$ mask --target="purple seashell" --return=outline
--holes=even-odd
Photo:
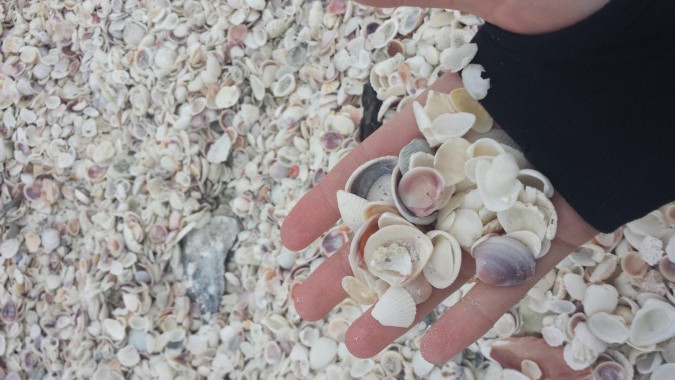
[[[325,132],[321,137],[321,141],[323,146],[325,150],[330,151],[334,151],[339,147],[342,142],[342,136],[335,132]]]
[[[503,236],[492,236],[476,245],[473,251],[476,262],[476,267],[477,277],[483,282],[489,285],[498,286],[509,286],[521,283],[533,276],[536,264],[533,253],[525,245],[514,239]]]
[[[445,185],[443,177],[438,171],[432,168],[424,167],[418,167],[407,172],[401,179],[398,185],[398,194],[403,205],[416,216],[421,217],[428,216],[438,209],[438,205],[442,202]]]

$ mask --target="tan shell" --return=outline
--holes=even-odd
[[[477,117],[472,129],[480,133],[484,133],[488,131],[492,128],[493,122],[492,118],[481,104],[468,94],[465,88],[455,88],[450,94],[452,104],[458,112],[465,112],[473,114]]]

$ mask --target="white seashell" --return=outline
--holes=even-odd
[[[495,157],[505,152],[504,146],[497,141],[491,138],[481,138],[470,144],[467,150],[467,154],[469,158],[484,157]]]
[[[375,362],[371,359],[359,359],[354,361],[349,372],[349,374],[352,378],[359,379],[369,374],[375,367]]]
[[[635,367],[638,373],[643,374],[651,374],[654,370],[660,366],[663,360],[659,352],[653,350],[653,349],[646,352],[646,353],[639,350],[635,350],[631,351],[630,356],[630,360],[635,362]]]
[[[414,374],[419,377],[423,377],[430,373],[433,368],[434,368],[434,364],[431,363],[425,360],[420,351],[415,351],[412,358],[412,366]]]
[[[358,230],[365,222],[364,212],[369,201],[357,195],[341,190],[337,191],[337,202],[341,217],[344,223],[354,231]]]
[[[206,158],[208,162],[215,163],[221,163],[227,160],[229,156],[232,144],[232,142],[228,134],[224,133],[211,145],[207,153]]]
[[[584,311],[587,316],[590,316],[597,312],[605,312],[612,313],[618,303],[618,292],[613,286],[606,284],[592,284],[587,287],[582,303],[584,307]]]
[[[671,236],[666,245],[665,252],[667,256],[667,257],[671,262],[675,262],[675,235]]]
[[[483,225],[480,217],[476,211],[468,209],[459,209],[455,211],[455,220],[448,232],[458,241],[461,247],[467,250],[482,236]]]
[[[582,276],[574,273],[568,273],[563,276],[563,282],[565,289],[570,296],[574,299],[579,300],[583,300],[585,292],[586,292],[587,286]]]
[[[659,239],[655,237],[651,236],[645,236],[642,240],[637,248],[641,258],[649,265],[652,266],[656,264],[660,261],[664,254],[663,246],[663,242]]]
[[[543,374],[542,370],[537,363],[529,359],[521,360],[521,371],[528,379],[533,380],[537,380],[542,378]]]
[[[434,287],[440,289],[444,289],[451,285],[457,278],[461,264],[462,253],[461,248],[457,240],[451,235],[443,231],[435,231],[427,233],[433,244],[433,251],[429,260],[423,270],[423,274],[427,281]]]
[[[357,278],[352,276],[346,276],[341,280],[342,287],[349,296],[356,301],[361,304],[365,305],[369,305],[374,304],[377,300],[377,294],[373,291],[365,284]]]
[[[546,302],[547,309],[557,314],[569,314],[573,313],[576,309],[575,304],[569,301],[552,298]]]
[[[506,234],[518,231],[528,231],[534,233],[540,241],[543,240],[546,230],[548,224],[545,219],[543,214],[536,206],[528,205],[516,201],[513,206],[506,210],[497,212],[497,217]]]
[[[442,114],[451,114],[457,112],[453,105],[452,100],[450,95],[439,91],[429,90],[426,103],[423,108],[430,120],[433,120]]]
[[[648,346],[662,342],[675,336],[675,308],[671,305],[660,300],[651,298],[646,301],[641,309],[636,314],[634,318],[630,329],[629,342],[636,346],[643,347]]]
[[[103,320],[102,325],[105,331],[112,339],[116,341],[120,341],[124,339],[125,335],[125,328],[121,323],[116,320],[107,318]]]
[[[383,228],[372,234],[366,242],[364,250],[363,257],[369,271],[377,277],[394,286],[405,286],[418,276],[428,261],[433,249],[432,241],[417,228],[403,225],[391,225]]]
[[[466,152],[469,146],[469,142],[467,140],[457,137],[459,138],[453,138],[443,143],[436,152],[434,159],[434,168],[439,171],[444,178],[446,186],[455,185],[465,179],[465,171],[464,169],[467,158]]]
[[[437,147],[450,139],[463,136],[474,124],[476,120],[476,116],[470,113],[465,112],[451,113],[442,113],[432,118],[422,106],[417,102],[413,102],[413,109],[416,121],[419,129],[431,147]]]
[[[398,24],[394,19],[389,19],[380,25],[368,38],[373,47],[377,49],[384,47],[387,43],[395,37],[398,32]]]
[[[621,317],[604,312],[597,312],[589,317],[587,321],[588,329],[599,339],[609,344],[617,343],[622,344],[628,339],[629,334],[629,330],[623,322]]]
[[[603,260],[594,267],[588,278],[588,281],[596,283],[606,280],[612,276],[616,269],[618,264],[618,257],[613,254],[607,254]]]
[[[435,156],[428,153],[422,152],[417,152],[412,154],[411,153],[409,164],[410,169],[421,167],[429,167],[433,168],[434,164]]]
[[[427,300],[431,296],[433,289],[429,282],[425,278],[424,276],[417,276],[412,282],[405,286],[406,291],[414,298],[415,304],[419,304]],[[429,265],[425,266],[426,269]]]
[[[323,368],[330,364],[336,357],[338,345],[335,340],[325,337],[321,337],[311,346],[309,354],[309,364],[311,369],[315,370]]]
[[[454,89],[450,94],[450,97],[452,105],[456,110],[458,112],[467,112],[476,115],[476,120],[472,128],[473,130],[482,134],[491,130],[494,122],[492,118],[482,105],[472,97],[468,93],[464,87]]]
[[[526,186],[533,187],[541,191],[549,198],[553,196],[554,191],[553,186],[548,178],[540,172],[533,169],[526,169],[528,168],[519,170],[517,179]]]
[[[492,211],[498,212],[507,210],[515,204],[519,193],[522,188],[522,184],[516,178],[519,168],[513,156],[507,153],[503,153],[495,157],[491,162],[484,161],[479,161],[476,166],[476,183],[486,208]]]
[[[221,109],[225,108],[229,108],[233,106],[238,102],[240,95],[240,89],[236,86],[225,86],[220,89],[215,98],[215,104],[217,108]]]
[[[61,169],[69,168],[70,167],[74,164],[75,160],[75,156],[73,154],[65,152],[62,152],[58,154],[56,161],[56,166]]]
[[[451,47],[444,50],[440,53],[440,64],[443,69],[453,72],[458,72],[468,65],[474,57],[477,52],[478,48],[475,43],[468,43],[455,48]]]
[[[645,236],[659,236],[667,227],[664,220],[656,215],[660,214],[657,212],[652,212],[641,218],[630,222],[626,224],[627,228],[632,232],[638,235]]]
[[[479,100],[484,99],[490,87],[490,79],[482,79],[481,75],[484,71],[483,66],[478,64],[468,64],[462,71],[461,75],[463,84],[467,91],[474,99]]]
[[[217,83],[222,71],[221,70],[221,65],[217,57],[213,54],[208,54],[204,71],[202,71],[200,75],[202,82],[206,85],[211,85]]]
[[[373,317],[384,326],[402,327],[405,328],[411,326],[415,318],[416,310],[415,302],[412,296],[403,288],[395,286],[391,286],[382,296],[372,309],[371,313]]]
[[[111,141],[106,140],[99,144],[96,148],[92,157],[93,161],[99,164],[105,163],[111,159],[115,156],[115,148]]]
[[[669,380],[675,378],[675,363],[666,363],[668,364],[663,364],[658,367],[651,373],[650,380]]]
[[[120,364],[126,367],[132,367],[140,362],[140,356],[136,348],[130,345],[125,346],[125,347],[118,351],[117,355],[118,361],[119,359]]]
[[[42,231],[41,236],[41,240],[44,251],[48,253],[52,251],[57,248],[60,244],[60,235],[58,231],[51,228],[49,228]]]
[[[515,231],[505,234],[505,236],[519,241],[531,250],[536,260],[541,257],[542,249],[542,242],[536,234],[530,231],[523,230],[521,231]]]
[[[258,76],[252,75],[249,77],[249,81],[252,92],[255,99],[259,101],[263,100],[265,93],[265,89],[266,87],[264,83]]]
[[[390,212],[385,212],[380,215],[378,222],[378,226],[380,229],[387,226],[396,225],[404,225],[413,227],[414,225],[401,216],[397,214]]]
[[[0,244],[0,256],[5,259],[10,259],[15,256],[18,252],[20,244],[16,238],[11,238],[4,241]]]
[[[575,327],[572,341],[566,345],[563,351],[563,357],[570,368],[577,370],[581,370],[591,365],[597,358],[599,354],[605,350],[606,344],[595,337],[588,328],[585,322],[579,322]]]

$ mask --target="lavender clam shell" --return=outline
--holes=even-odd
[[[533,253],[522,243],[514,239],[503,236],[491,236],[480,242],[474,247],[473,252],[476,262],[477,278],[488,285],[499,286],[509,286],[518,284],[525,281],[534,275],[536,263]]]

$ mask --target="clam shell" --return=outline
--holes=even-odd
[[[618,303],[618,292],[615,287],[607,284],[592,284],[587,287],[582,303],[584,307],[584,311],[588,317],[597,312],[606,312],[611,313],[616,307]]]
[[[342,220],[348,227],[354,231],[358,230],[366,221],[364,211],[368,204],[367,200],[357,195],[341,190],[337,191],[337,201],[338,207]]]
[[[377,301],[377,294],[373,291],[365,284],[357,278],[352,276],[345,276],[342,280],[341,284],[346,293],[353,299],[359,303],[365,305],[371,305]]]
[[[518,241],[514,239],[502,236],[490,236],[484,240],[480,241],[473,247],[472,252],[476,260],[476,265],[477,277],[483,282],[489,285],[498,286],[509,286],[521,283],[529,278],[534,274],[535,268],[535,260],[533,255],[527,247]]]
[[[494,122],[492,118],[481,104],[468,94],[465,88],[461,87],[453,90],[450,94],[451,101],[454,108],[459,112],[465,112],[470,113],[476,116],[476,120],[472,128],[475,132],[484,133],[488,131],[492,128]]]
[[[405,175],[410,168],[410,164],[411,156],[415,153],[426,153],[431,154],[432,150],[426,140],[417,138],[419,139],[414,139],[409,143],[403,147],[399,153],[398,160],[398,164],[402,174]]]
[[[468,64],[462,71],[461,75],[463,84],[470,96],[477,100],[482,100],[487,94],[487,92],[490,87],[490,80],[482,78],[481,74],[485,71],[482,65],[476,64]]]
[[[671,305],[660,300],[651,298],[646,301],[641,309],[637,312],[631,325],[629,339],[630,343],[641,348],[662,342],[675,336],[675,308]]]
[[[444,289],[451,285],[457,278],[461,264],[462,253],[460,245],[453,236],[443,231],[436,230],[427,233],[433,244],[433,250],[430,258],[423,270],[423,275],[431,286],[440,289]]]
[[[625,370],[623,366],[616,362],[611,361],[607,361],[599,364],[594,368],[593,373],[593,380],[629,380],[626,376]]]
[[[409,170],[401,179],[396,189],[395,199],[400,199],[402,205],[408,211],[417,217],[425,217],[432,214],[444,200],[445,181],[439,172],[432,168],[420,167]]]
[[[482,235],[483,229],[483,225],[479,215],[476,211],[469,209],[463,209],[461,208],[455,211],[455,218],[454,222],[448,231],[452,236],[456,238],[461,247],[468,250]]]
[[[337,355],[338,343],[333,339],[325,337],[319,337],[311,346],[309,354],[309,362],[310,368],[314,370],[326,367],[329,364],[335,359]]]
[[[476,120],[476,116],[470,113],[463,112],[451,113],[443,113],[432,119],[424,108],[417,102],[413,102],[413,111],[419,129],[431,147],[436,147],[453,138],[461,137],[473,126]]]
[[[419,304],[427,300],[431,296],[433,289],[431,285],[424,276],[417,276],[413,281],[404,287],[414,300],[415,304]],[[425,268],[429,267],[427,265]]]
[[[525,186],[529,186],[537,189],[541,191],[549,198],[553,196],[554,191],[553,186],[549,179],[540,172],[533,169],[526,168],[520,170],[517,177]]]
[[[435,211],[428,215],[424,216],[416,216],[412,211],[408,210],[400,197],[399,184],[401,180],[401,175],[398,166],[396,166],[391,177],[391,183],[390,185],[392,189],[396,189],[394,192],[394,202],[399,213],[407,220],[416,225],[422,226],[432,224],[436,219],[437,213]]]
[[[515,204],[519,193],[523,186],[516,178],[519,169],[514,157],[506,152],[495,157],[491,162],[483,161],[479,161],[476,166],[476,183],[486,208],[492,211],[498,212],[507,210]]]
[[[497,217],[501,225],[506,233],[510,233],[518,231],[529,231],[535,234],[538,239],[543,240],[546,232],[547,225],[544,215],[536,206],[528,205],[516,201],[513,206],[506,210],[497,212]]]
[[[445,180],[446,186],[454,185],[462,181],[466,177],[465,170],[465,164],[468,157],[466,153],[470,145],[468,141],[462,138],[453,138],[443,143],[436,152],[434,159],[434,168],[439,171]]]
[[[364,198],[369,201],[382,201],[393,202],[393,194],[391,184],[391,177],[398,160],[397,156],[385,156],[368,161],[355,170],[347,181],[345,187],[346,191]]]
[[[606,343],[612,344],[616,343],[623,344],[628,338],[629,334],[629,330],[623,322],[621,317],[604,312],[597,312],[589,317],[587,321],[587,325],[590,331],[599,339]]]
[[[457,72],[461,70],[469,64],[477,52],[478,48],[475,43],[467,43],[469,44],[464,44],[455,48],[453,46],[442,51],[439,58],[441,67],[445,70],[448,70],[452,72]]]
[[[378,225],[380,229],[387,226],[396,225],[404,225],[413,227],[414,225],[401,216],[397,213],[387,212],[383,212],[380,216],[378,220]]]
[[[587,286],[582,276],[574,273],[568,273],[563,276],[563,282],[565,289],[570,296],[574,299],[578,300],[582,300],[586,291]]]
[[[453,106],[450,95],[442,92],[430,90],[427,97],[427,100],[423,108],[430,121],[434,119],[442,114],[453,113],[458,112]]]
[[[413,297],[403,288],[395,286],[391,286],[382,296],[372,309],[371,314],[374,318],[384,326],[389,326],[406,328],[413,324],[416,313],[416,306]]]
[[[429,167],[433,168],[434,159],[434,155],[423,152],[416,152],[411,155],[409,163],[411,169],[419,167]]]
[[[370,273],[394,286],[404,286],[410,283],[419,275],[429,259],[433,250],[433,245],[430,239],[415,227],[400,225],[391,225],[383,228],[372,234],[365,244],[363,259]]]

